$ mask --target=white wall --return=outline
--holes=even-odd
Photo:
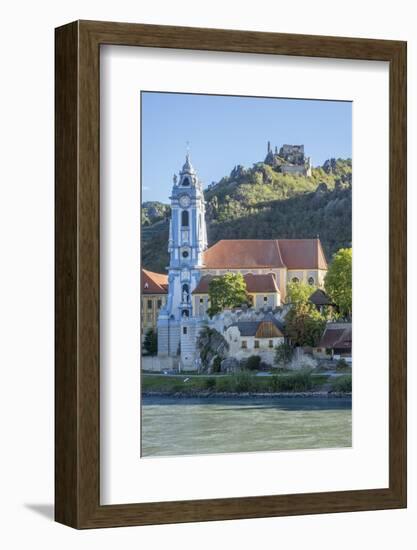
[[[303,33],[308,33],[409,40],[409,183],[409,235],[410,267],[409,318],[411,336],[417,331],[416,303],[417,249],[417,195],[414,157],[416,149],[417,53],[416,19],[412,3],[405,0],[372,2],[357,1],[299,0],[295,9],[293,3],[261,0],[255,3],[217,0],[198,2],[185,0],[144,2],[96,0],[53,2],[8,1],[2,4],[0,115],[0,183],[2,187],[0,206],[1,241],[0,348],[1,381],[0,386],[1,427],[0,514],[2,521],[0,544],[7,549],[30,547],[52,549],[93,548],[164,548],[203,548],[237,546],[241,548],[268,547],[343,549],[361,548],[370,543],[381,550],[396,547],[404,549],[415,548],[417,507],[417,349],[409,348],[409,510],[199,524],[77,532],[51,522],[53,495],[53,155],[54,27],[78,18]]]

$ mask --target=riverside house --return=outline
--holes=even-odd
[[[328,322],[317,347],[313,348],[313,357],[320,359],[341,359],[339,358],[351,359],[352,351],[352,326],[351,322]]]

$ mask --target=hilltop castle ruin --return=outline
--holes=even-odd
[[[305,156],[304,151],[304,145],[293,145],[285,144],[278,150],[276,145],[273,152],[270,141],[267,142],[267,154],[265,158],[264,163],[274,167],[278,171],[285,174],[290,174],[301,175],[311,177],[311,170],[312,166],[310,157]]]

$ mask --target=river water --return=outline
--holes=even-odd
[[[351,398],[312,398],[308,397],[276,398],[195,398],[143,397],[142,402],[142,456],[146,457],[278,450],[350,447],[352,439],[351,408]]]

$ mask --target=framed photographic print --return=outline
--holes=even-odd
[[[406,507],[406,46],[405,42],[84,21],[78,21],[56,29],[56,520],[75,529],[398,508]]]

